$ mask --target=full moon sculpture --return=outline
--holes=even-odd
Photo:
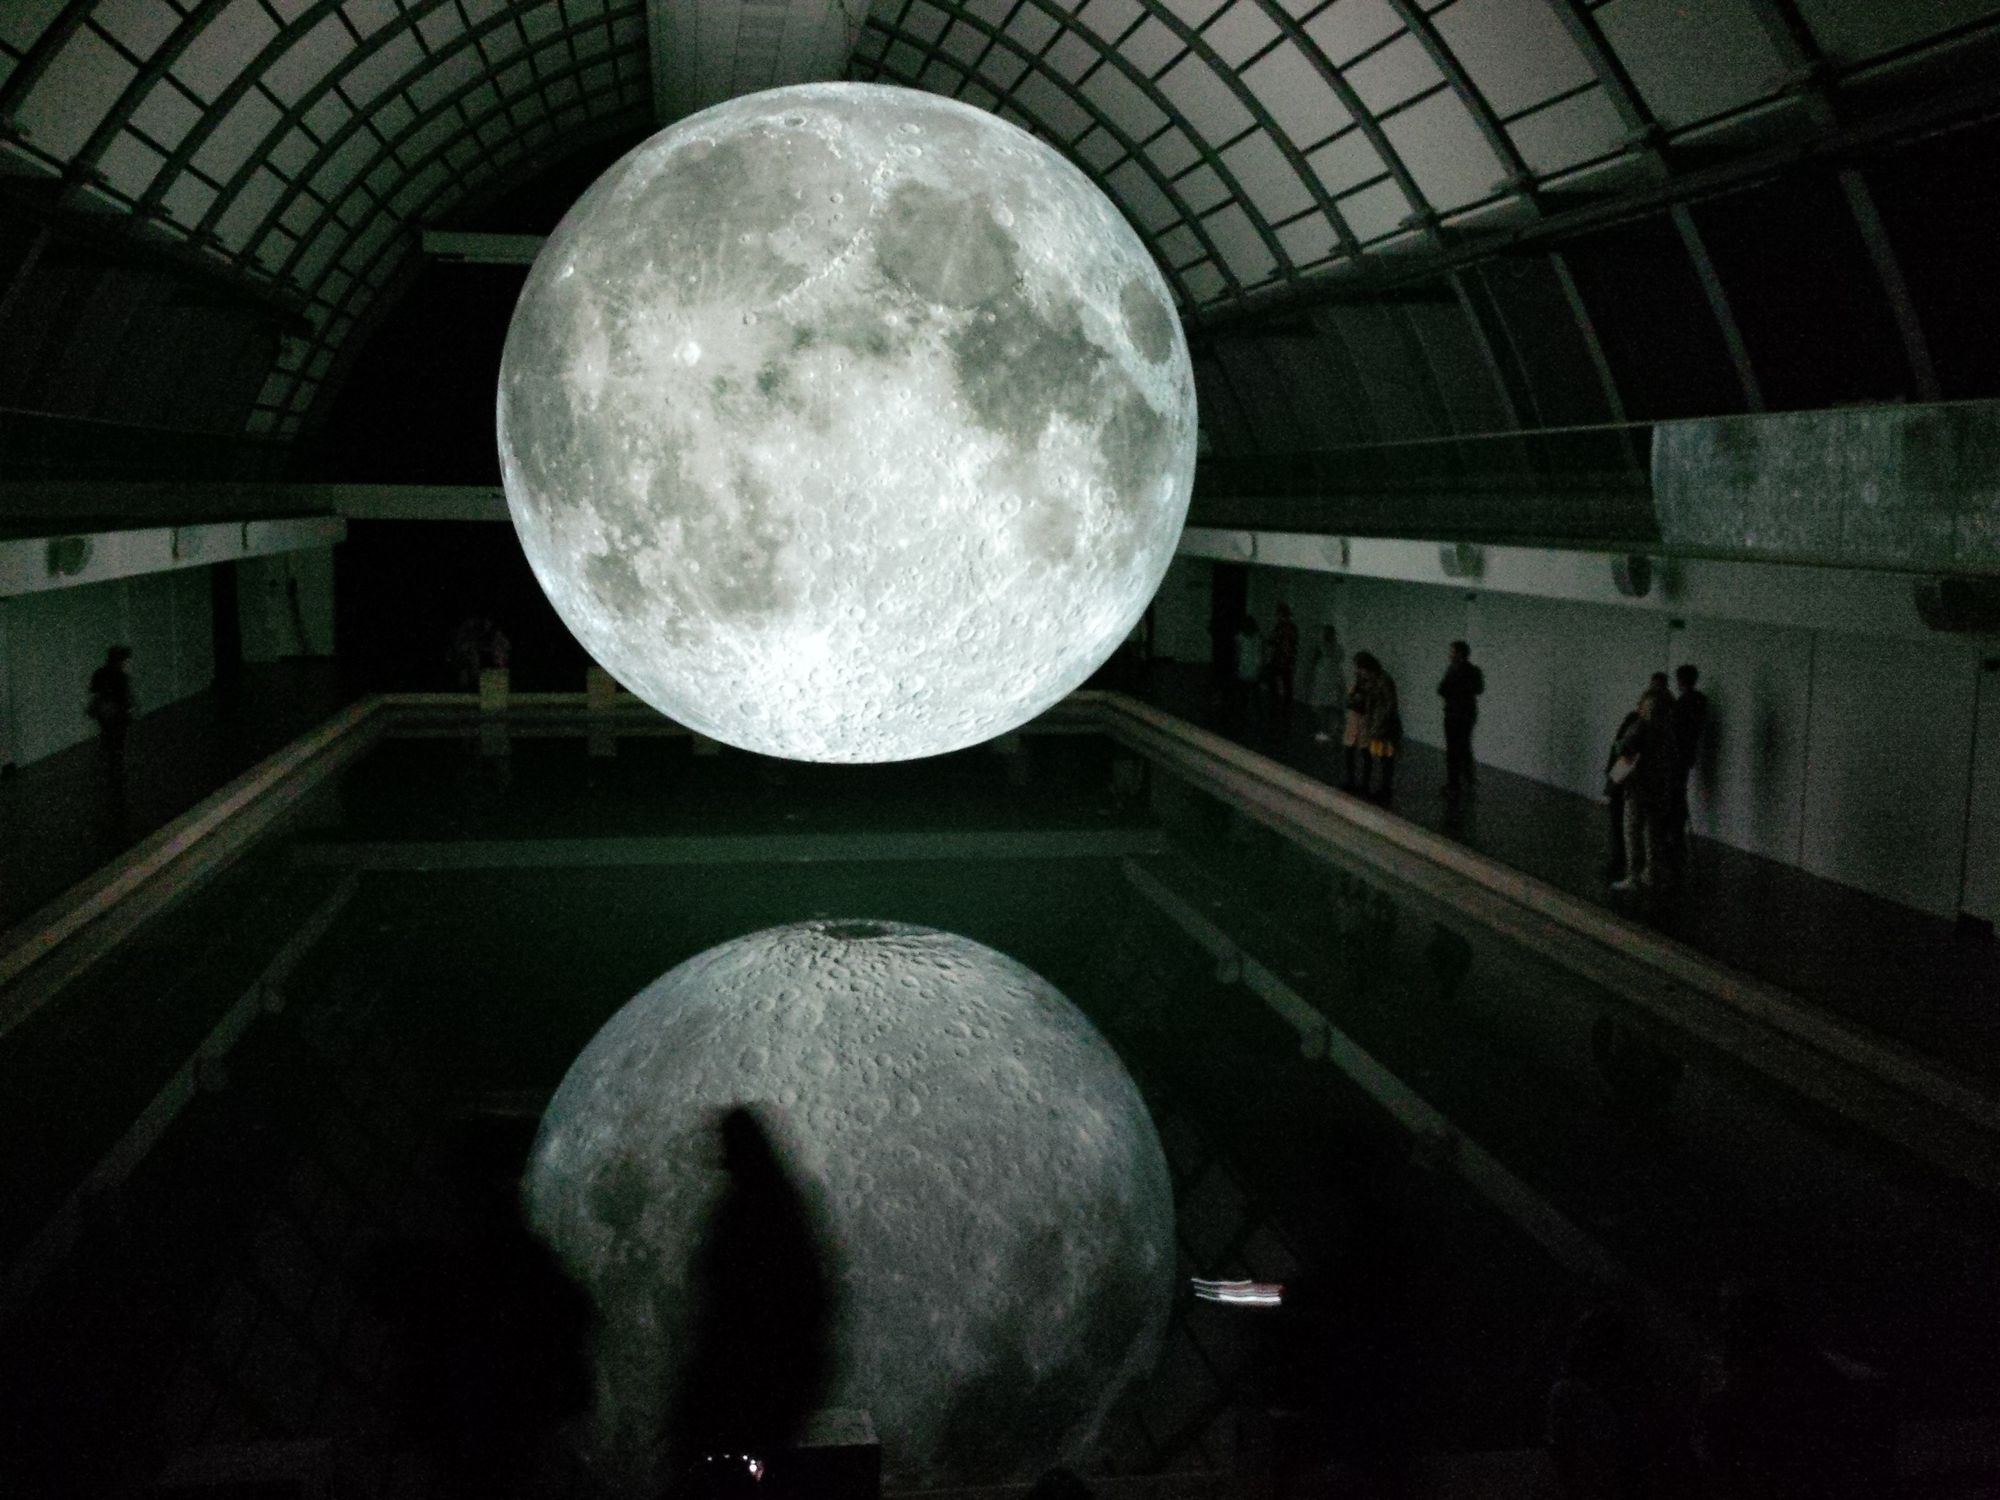
[[[1174,1258],[1172,1196],[1164,1155],[1144,1103],[1118,1058],[1079,1011],[1043,979],[1002,954],[952,933],[890,923],[813,921],[766,930],[722,944],[672,969],[614,1015],[573,1064],[546,1112],[525,1179],[529,1222],[591,1296],[599,1314],[593,1440],[604,1472],[654,1484],[646,1453],[687,1391],[691,1350],[705,1321],[702,1244],[730,1183],[715,1146],[717,1118],[747,1104],[768,1130],[775,1155],[816,1209],[832,1292],[824,1407],[866,1409],[882,1444],[885,1477],[903,1487],[1021,1479],[1083,1454],[1112,1403],[1155,1363],[1169,1306]]]
[[[1137,234],[1078,168],[998,116],[924,92],[861,84],[809,84],[746,96],[701,112],[656,135],[613,165],[570,210],[535,260],[507,333],[496,405],[505,494],[527,558],[558,613],[593,657],[643,701],[709,737],[773,755],[820,761],[888,761],[960,749],[1019,726],[1081,683],[1132,629],[1156,590],[1182,531],[1192,483],[1197,421],[1189,354],[1166,285]]]

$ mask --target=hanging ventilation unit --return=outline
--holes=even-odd
[[[1440,544],[1439,559],[1441,568],[1446,577],[1456,579],[1478,578],[1483,574],[1484,562],[1483,548],[1473,544],[1461,542]]]
[[[73,577],[83,572],[90,562],[94,548],[89,536],[73,535],[49,539],[47,546],[46,562],[47,574],[51,577]]]
[[[1612,562],[1613,581],[1618,593],[1626,598],[1645,598],[1650,591],[1653,578],[1652,558],[1638,553],[1615,557]]]

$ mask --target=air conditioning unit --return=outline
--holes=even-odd
[[[1964,575],[1930,575],[1918,577],[1913,584],[1913,600],[1918,614],[1925,624],[1934,631],[1963,634],[2000,634],[2000,577]]]
[[[1446,577],[1457,579],[1464,578],[1478,578],[1483,574],[1484,560],[1483,549],[1477,545],[1462,542],[1440,544],[1439,559],[1441,568]]]
[[[1650,557],[1638,553],[1614,558],[1612,564],[1613,581],[1618,593],[1626,598],[1645,598],[1650,591],[1653,579],[1653,565]]]
[[[47,574],[51,577],[73,577],[81,573],[89,564],[94,550],[91,537],[77,535],[52,538],[47,545],[46,562]]]

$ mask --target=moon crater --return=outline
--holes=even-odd
[[[591,1294],[599,1313],[595,1439],[607,1470],[644,1479],[651,1445],[683,1387],[691,1338],[705,1323],[698,1247],[727,1180],[715,1153],[713,1123],[724,1110],[748,1104],[763,1118],[780,1156],[818,1210],[834,1288],[827,1406],[867,1408],[883,1444],[885,1475],[899,1487],[1000,1482],[1081,1457],[1113,1402],[1152,1366],[1163,1334],[1174,1261],[1172,1194],[1163,1154],[1143,1102],[1116,1056],[1075,1008],[1039,976],[992,950],[953,934],[884,922],[806,922],[734,939],[675,968],[617,1012],[573,1064],[546,1112],[525,1182],[529,1220]]]
[[[960,748],[1019,725],[1081,682],[1129,631],[1157,588],[1185,519],[1196,442],[1193,385],[1184,339],[1164,282],[1135,233],[1077,168],[998,117],[932,95],[866,85],[831,84],[776,90],[731,101],[669,128],[614,165],[569,212],[530,271],[503,353],[498,412],[503,481],[525,552],[558,612],[594,656],[641,698],[707,735],[770,753],[820,760],[890,760]]]

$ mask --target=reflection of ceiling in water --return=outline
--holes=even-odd
[[[1034,129],[1087,169],[1149,239],[1186,311],[1223,311],[1367,264],[1433,263],[1480,239],[1595,206],[1890,106],[1869,90],[1935,51],[1987,44],[1995,0],[1834,4],[1827,0],[1445,0],[896,0],[876,0],[845,63],[846,76],[948,93]],[[0,147],[17,218],[0,268],[20,265],[37,221],[146,241],[152,254],[201,268],[295,314],[255,398],[228,394],[259,434],[300,431],[360,327],[414,275],[418,227],[440,223],[531,179],[563,156],[642,136],[656,119],[645,0],[10,0],[0,6]],[[774,81],[827,47],[800,42],[799,15],[848,28],[838,7],[743,6],[719,51],[730,77],[689,80],[693,101]],[[680,11],[660,3],[651,25],[667,35]]]

